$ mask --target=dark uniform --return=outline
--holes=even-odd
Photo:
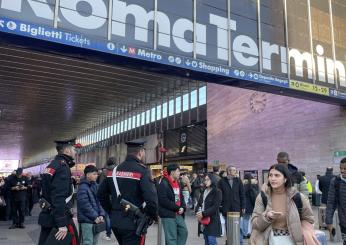
[[[144,236],[140,237],[136,235],[136,227],[134,213],[126,212],[124,210],[120,204],[120,200],[124,199],[132,203],[138,207],[142,207],[145,201],[145,206],[143,210],[146,214],[154,218],[158,217],[157,216],[158,203],[157,198],[157,192],[154,183],[151,178],[151,174],[148,168],[140,162],[141,161],[132,155],[128,155],[125,161],[118,166],[116,171],[117,181],[121,195],[118,199],[112,176],[112,170],[108,171],[106,179],[100,184],[98,192],[98,197],[103,208],[109,213],[111,213],[111,219],[112,229],[120,245],[135,245],[144,244]]]
[[[22,186],[27,187],[28,185],[28,180],[25,176],[21,175],[20,177],[16,175],[14,175],[9,181],[9,186],[11,190],[11,204],[12,218],[13,224],[10,228],[18,227],[20,228],[24,228],[23,223],[24,223],[25,211],[27,194],[27,190],[12,190],[12,187],[17,187],[15,186],[22,187]],[[16,170],[22,172],[22,168],[21,170]]]
[[[40,213],[38,222],[41,227],[41,231],[39,241],[39,245],[43,245],[52,229],[52,228],[67,227],[69,233],[73,234],[72,245],[79,244],[78,235],[76,228],[73,221],[72,206],[72,199],[66,203],[67,200],[73,193],[71,174],[70,167],[74,166],[74,159],[71,157],[64,154],[58,154],[52,162],[46,167],[45,172],[42,176],[42,198],[46,200],[51,206],[49,209],[42,209],[41,213]]]

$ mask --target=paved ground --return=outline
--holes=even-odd
[[[27,217],[25,222],[26,228],[22,229],[9,230],[8,228],[12,222],[0,222],[0,245],[32,245],[37,244],[39,233],[39,227],[37,224],[37,215],[38,211],[36,208],[33,217]],[[197,227],[196,222],[193,215],[190,213],[186,218],[189,234],[187,245],[200,245],[204,243],[202,237],[197,237]],[[148,233],[147,240],[146,244],[151,245],[157,245],[157,225],[153,225],[150,229]],[[99,245],[111,245],[117,244],[113,236],[111,241],[106,241],[100,238]],[[222,245],[225,244],[225,238],[219,238],[218,243]],[[341,243],[336,243],[328,242],[328,244],[341,245]],[[245,241],[244,245],[248,244]]]

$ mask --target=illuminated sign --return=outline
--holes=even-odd
[[[249,16],[256,18],[256,4],[251,0],[241,1],[247,8],[243,7],[234,1],[230,1],[233,7],[229,20],[227,13],[227,1],[216,1],[212,3],[202,0],[197,2],[194,10],[193,1],[181,1],[161,0],[156,7],[153,1],[129,0],[125,1],[115,0],[60,0],[60,5],[56,9],[55,0],[1,0],[0,15],[7,17],[0,20],[0,31],[18,34],[85,48],[157,62],[200,71],[294,89],[306,92],[346,99],[346,76],[345,61],[331,58],[327,44],[319,42],[312,45],[308,51],[300,48],[291,47],[287,48],[285,43],[279,42],[279,34],[267,27],[261,30],[261,38],[259,42],[257,20],[252,20]],[[292,78],[302,80],[301,84],[288,82],[288,73],[290,69]],[[304,83],[312,83],[312,79],[317,82],[317,86],[310,86]],[[346,50],[342,50],[341,56],[346,56]],[[258,72],[261,63],[262,73]],[[307,43],[305,39],[299,42]]]
[[[19,160],[0,160],[0,172],[12,172],[12,171],[17,169],[19,164]]]

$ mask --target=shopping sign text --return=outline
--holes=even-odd
[[[287,61],[287,52],[289,55],[290,61],[294,63],[294,70],[296,77],[307,77],[309,80],[314,78],[318,81],[333,84],[337,81],[341,87],[346,87],[346,75],[344,63],[323,56],[325,52],[322,45],[317,45],[314,50],[316,58],[310,53],[291,48],[288,53],[285,47],[266,41],[262,41],[262,57],[259,59],[259,49],[258,44],[252,37],[242,34],[237,35],[237,21],[232,19],[229,21],[224,17],[212,13],[208,13],[209,24],[196,23],[195,33],[196,41],[195,51],[198,57],[206,57],[208,49],[207,36],[214,34],[210,32],[211,27],[216,28],[217,60],[224,61],[228,61],[230,52],[239,64],[246,67],[253,67],[258,65],[261,58],[264,72],[272,71],[273,67],[273,59],[276,55],[282,63],[279,65],[281,74],[287,74],[288,70]],[[149,41],[149,34],[148,27],[151,21],[155,21],[155,12],[136,4],[129,4],[125,1],[113,0],[113,4],[112,11],[109,11],[107,4],[102,0],[60,0],[60,14],[71,24],[79,29],[81,33],[100,28],[108,23],[108,15],[111,14],[111,31],[112,37],[120,37],[134,40],[147,44]],[[156,11],[156,21],[158,29],[157,42],[158,47],[172,48],[173,42],[177,49],[186,54],[191,55],[194,50],[194,43],[186,38],[186,33],[194,33],[194,24],[191,19],[183,18],[179,18],[172,22],[170,15],[161,11]],[[53,21],[54,15],[54,7],[50,0],[26,0],[35,17]],[[23,7],[25,0],[1,0],[0,11],[5,10],[19,13],[28,12]],[[126,36],[127,20],[128,15],[135,19],[134,36]],[[88,4],[90,10],[88,14],[82,13],[78,10],[78,5],[82,3]],[[231,50],[229,51],[228,34],[229,28],[232,32]]]

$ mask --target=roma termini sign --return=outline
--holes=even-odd
[[[204,0],[187,1],[183,0],[132,0],[126,1],[110,0],[0,0],[0,31],[111,53],[215,74],[304,91],[337,98],[346,99],[346,74],[344,60],[339,60],[327,54],[324,42],[312,42],[309,50],[299,49],[287,44],[289,32],[284,33],[285,25],[273,25],[269,22],[280,22],[283,18],[283,11],[278,11],[264,5],[257,5],[256,1],[250,0],[237,1],[225,0],[210,1]],[[268,14],[272,19],[267,22]],[[305,39],[299,42],[310,42]]]

